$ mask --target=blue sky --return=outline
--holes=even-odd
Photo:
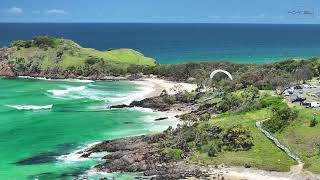
[[[266,1],[260,0],[53,0],[49,1],[43,0],[0,0],[0,22],[141,22],[164,23],[300,23],[305,23],[320,24],[320,0],[270,0]]]

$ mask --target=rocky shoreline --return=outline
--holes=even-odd
[[[151,179],[181,179],[189,177],[193,177],[202,178],[209,177],[204,167],[188,164],[184,161],[178,161],[161,155],[161,151],[154,144],[164,137],[164,134],[156,134],[154,135],[148,135],[105,141],[95,145],[81,152],[82,157],[89,157],[92,153],[103,152],[107,152],[111,153],[102,158],[105,162],[94,167],[95,170],[109,173],[116,172],[143,172],[143,176],[148,177]]]

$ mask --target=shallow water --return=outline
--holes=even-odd
[[[0,176],[2,180],[27,179],[71,179],[80,174],[87,174],[92,180],[104,176],[88,170],[89,167],[97,163],[99,158],[83,159],[79,159],[74,152],[92,143],[107,139],[151,133],[163,130],[173,122],[167,121],[157,122],[151,121],[160,115],[151,111],[137,108],[110,110],[107,107],[112,104],[119,104],[128,102],[136,96],[141,98],[142,90],[146,91],[151,87],[139,85],[129,82],[91,82],[51,80],[23,79],[14,79],[0,78]],[[122,174],[116,175],[125,179],[133,176]]]

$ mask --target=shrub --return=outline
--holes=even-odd
[[[218,153],[221,151],[221,146],[218,144],[214,142],[210,143],[208,145],[208,156],[211,157],[215,157],[217,154]]]
[[[166,101],[170,104],[174,104],[176,101],[176,96],[174,95],[169,95],[171,96],[167,96]],[[164,92],[163,94],[162,92],[160,96],[163,96]]]
[[[18,41],[14,41],[13,44],[12,42],[10,46],[13,47],[22,48],[20,47],[26,48],[30,48],[32,45],[32,41],[28,40],[27,41],[21,40],[16,40]]]
[[[32,42],[33,46],[41,48],[46,49],[49,47],[54,47],[55,45],[55,43],[54,38],[50,38],[46,36],[36,36],[38,37],[34,37]]]
[[[102,61],[102,59],[100,58],[95,57],[91,57],[85,60],[85,62],[86,64],[93,65],[97,63]]]
[[[263,108],[269,107],[272,106],[276,106],[280,104],[286,104],[283,101],[283,97],[279,96],[274,96],[266,95],[268,96],[263,96],[260,100],[262,107]]]
[[[195,115],[191,114],[187,113],[189,114],[185,114],[181,115],[180,119],[188,126],[190,126],[194,124],[194,123],[198,121],[197,117]]]
[[[166,149],[162,150],[160,154],[163,156],[169,157],[176,160],[180,160],[182,157],[183,151],[179,149],[168,148],[164,148]]]
[[[272,109],[273,114],[272,118],[264,123],[264,127],[268,129],[270,132],[275,133],[275,132],[283,130],[286,126],[290,124],[290,122],[294,120],[297,116],[297,112],[291,109],[286,105],[279,105],[281,106],[277,106]]]
[[[196,93],[192,92],[185,91],[183,92],[182,92],[177,95],[177,99],[182,102],[186,103],[190,103],[195,101],[196,95]]]
[[[318,122],[315,117],[310,121],[310,125],[308,126],[312,127],[315,127],[318,123]]]
[[[228,129],[224,136],[224,142],[230,149],[228,150],[249,150],[254,144],[253,139],[250,133],[247,128],[246,128],[241,125],[237,125]]]

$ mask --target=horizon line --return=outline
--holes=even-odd
[[[258,23],[234,22],[0,22],[0,24],[242,24],[255,25],[253,24],[260,25],[320,25],[320,23]]]

